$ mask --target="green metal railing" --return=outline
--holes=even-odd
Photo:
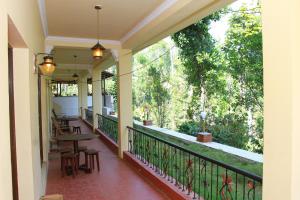
[[[128,126],[128,140],[129,152],[159,175],[173,184],[194,199],[217,200],[262,200],[262,177],[256,175],[214,159],[204,156],[199,153],[188,150],[175,144],[142,131]]]
[[[105,116],[98,114],[97,113],[98,121],[98,129],[100,130],[106,135],[110,138],[117,144],[118,142],[118,123],[117,121]]]
[[[93,124],[93,111],[89,109],[85,109],[85,115],[86,119],[89,123]]]

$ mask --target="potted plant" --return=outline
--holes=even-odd
[[[207,132],[206,131],[206,119],[207,113],[204,111],[202,111],[200,115],[201,115],[202,128],[202,132],[199,132],[197,135],[197,141],[202,142],[212,142],[212,134]]]
[[[150,115],[150,111],[149,106],[145,105],[144,108],[144,116],[143,125],[146,126],[151,126],[152,124],[152,120],[149,119]]]

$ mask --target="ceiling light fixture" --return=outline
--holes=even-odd
[[[76,73],[75,72],[72,76],[73,78],[77,80],[79,77],[80,76]],[[77,55],[72,56],[74,57],[74,64],[77,65]]]
[[[56,67],[56,65],[53,61],[53,56],[51,54],[43,53],[38,53],[36,54],[35,55],[35,73],[39,73],[40,71],[43,75],[47,76],[51,76],[54,71]],[[43,57],[44,61],[42,63],[38,64],[37,65],[39,55],[47,55]]]
[[[99,11],[103,8],[99,5],[97,5],[93,8],[95,8],[97,12],[97,39],[98,41],[96,45],[95,45],[91,48],[92,52],[93,58],[97,60],[102,58],[103,56],[103,51],[106,49],[100,44],[99,29]]]

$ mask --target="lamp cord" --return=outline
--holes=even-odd
[[[98,38],[100,38],[99,35],[99,22],[100,24],[99,15],[99,10],[97,10],[97,35],[98,43],[100,39]]]

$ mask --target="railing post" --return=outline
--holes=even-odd
[[[123,159],[123,152],[128,150],[128,137],[127,126],[133,126],[132,98],[132,73],[131,75],[132,67],[132,51],[123,49],[119,51],[117,67],[118,87],[118,124],[118,136],[119,156]]]

